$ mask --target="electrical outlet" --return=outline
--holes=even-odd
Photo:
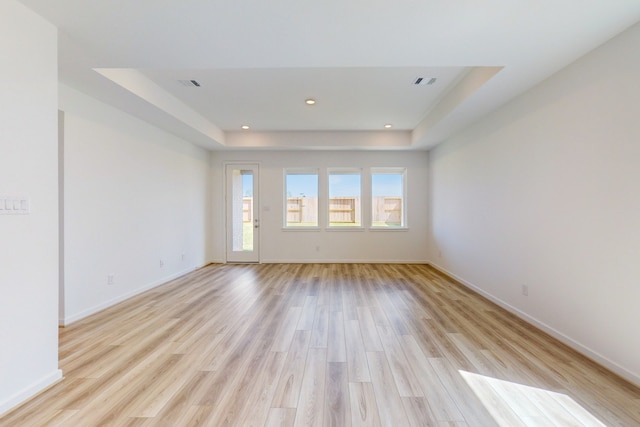
[[[115,276],[112,274],[111,274],[107,276],[107,285],[114,285],[115,283]]]
[[[181,261],[185,261],[186,255],[187,254],[182,253],[181,256]]]
[[[317,253],[318,252],[320,251],[320,246],[316,246],[315,248]]]
[[[522,295],[524,296],[528,296],[529,292],[529,290],[528,285],[522,285]]]
[[[159,265],[161,269],[164,265],[164,262],[161,258],[159,264]]]

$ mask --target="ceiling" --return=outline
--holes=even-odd
[[[640,0],[549,0],[527,1],[499,0],[325,0],[318,2],[299,0],[121,0],[99,1],[75,0],[20,0],[59,28],[59,80],[63,83],[208,149],[271,148],[428,149],[459,131],[640,20]],[[430,85],[413,84],[419,78],[436,80]],[[303,103],[308,97],[317,100],[313,107]],[[182,83],[196,80],[200,87]]]

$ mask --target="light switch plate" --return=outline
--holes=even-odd
[[[20,196],[0,196],[0,215],[28,215],[30,212],[30,201],[28,197]]]

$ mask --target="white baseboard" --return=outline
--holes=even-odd
[[[535,327],[545,332],[592,360],[632,383],[640,387],[640,376],[634,373],[599,353],[566,335],[534,317],[526,313],[489,293],[442,267],[432,262],[428,262],[429,265],[464,285]]]
[[[303,259],[263,259],[260,263],[267,264],[298,264],[302,263],[311,264],[339,264],[343,263],[356,264],[428,264],[427,260],[377,260],[355,259],[311,259],[307,260]]]
[[[57,382],[62,378],[62,371],[59,369],[56,370],[42,378],[36,382],[21,390],[0,403],[0,418],[6,412],[17,406],[21,403],[34,396]]]
[[[152,282],[109,300],[108,300],[75,314],[67,316],[62,320],[60,320],[60,326],[65,326],[89,316],[112,306],[134,296],[187,274],[201,267],[200,265],[199,267],[191,267],[160,279]]]

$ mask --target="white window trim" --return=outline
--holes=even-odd
[[[365,176],[363,168],[355,167],[334,167],[332,168],[327,168],[326,173],[326,201],[325,214],[326,216],[325,231],[365,231],[365,210],[363,194],[363,188]],[[360,175],[360,225],[354,226],[330,226],[330,201],[331,197],[330,192],[330,176],[333,174],[345,174]]]
[[[371,167],[369,173],[369,178],[370,182],[369,195],[370,204],[369,209],[369,215],[370,215],[368,224],[371,231],[380,231],[384,232],[401,231],[406,231],[409,229],[408,225],[407,204],[408,206],[407,189],[408,182],[407,175],[407,167]],[[373,174],[402,174],[402,204],[402,211],[401,226],[391,227],[377,226],[373,225],[373,183]]]
[[[284,231],[321,231],[320,220],[320,215],[322,202],[322,198],[320,195],[320,173],[319,168],[292,168],[283,168],[283,209],[282,222],[283,220],[282,229]],[[318,195],[318,203],[316,217],[317,215],[317,225],[313,226],[295,226],[287,225],[287,211],[288,207],[287,184],[287,175],[317,175],[317,185],[316,192]]]

